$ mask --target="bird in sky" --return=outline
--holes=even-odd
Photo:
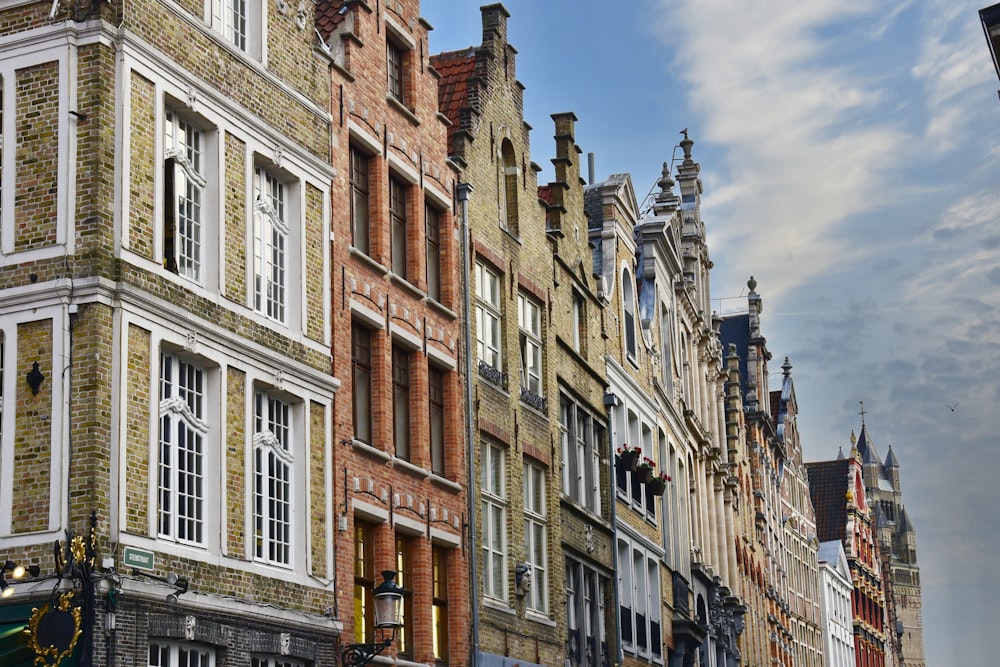
[[[955,411],[959,404],[957,401],[954,405],[944,404],[946,408],[947,407],[953,412]]]

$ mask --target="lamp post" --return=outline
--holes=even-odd
[[[341,650],[341,667],[364,667],[390,646],[402,624],[402,610],[403,588],[395,582],[397,571],[386,570],[381,573],[383,580],[373,591],[374,601],[375,627],[381,634],[383,638],[380,642],[348,644]]]

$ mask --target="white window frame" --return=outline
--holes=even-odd
[[[662,649],[664,633],[662,619],[659,556],[644,545],[626,536],[619,536],[617,543],[618,556],[619,610],[619,623],[623,613],[628,613],[631,620],[631,638],[623,637],[622,642],[624,650],[635,655],[657,659],[662,658]],[[640,646],[637,638],[640,623],[645,635],[645,646]],[[655,622],[658,638],[653,637],[653,626]]]
[[[498,371],[503,371],[502,346],[502,317],[500,296],[502,287],[501,275],[482,262],[477,260],[475,269],[477,349],[478,360]]]
[[[203,646],[186,642],[180,642],[161,640],[151,640],[149,646],[148,667],[214,667],[216,663],[215,650]],[[192,662],[190,658],[191,654],[198,656],[198,661]],[[180,663],[180,657],[182,653],[187,656],[184,662]],[[159,654],[154,661],[154,651],[157,647]]]
[[[532,576],[531,586],[526,595],[526,607],[541,614],[548,614],[548,588],[547,547],[548,533],[546,503],[546,469],[530,461],[524,461],[523,466],[524,533],[525,547],[525,564]]]
[[[605,595],[610,586],[610,581],[596,570],[571,557],[567,557],[566,562],[567,623],[568,639],[571,645],[575,633],[578,638],[577,654],[578,660],[574,661],[570,651],[567,654],[567,664],[571,667],[586,667],[590,665],[603,665],[609,649],[605,619]],[[596,649],[598,655],[588,655],[592,648]]]
[[[508,600],[507,569],[507,542],[506,515],[507,511],[505,453],[504,448],[496,443],[485,440],[481,443],[481,472],[483,580],[483,593],[487,597],[503,601]]]
[[[636,317],[636,304],[635,295],[636,287],[631,272],[626,269],[622,271],[622,293],[623,328],[622,333],[626,356],[632,363],[637,363],[638,357],[638,325]]]
[[[250,667],[305,667],[304,661],[288,658],[283,656],[281,657],[253,655],[250,660]]]
[[[294,185],[271,170],[258,165],[254,171],[254,187],[252,207],[252,237],[254,241],[253,282],[253,307],[259,313],[279,323],[287,323],[289,311],[290,261],[294,254],[292,244],[290,221],[293,213]]]
[[[255,560],[281,566],[291,566],[293,562],[295,477],[294,472],[294,405],[266,389],[257,388],[254,392],[253,405],[252,446],[251,496],[252,506],[251,555]]]
[[[206,260],[211,261],[211,245],[208,241],[209,231],[207,221],[211,217],[207,171],[211,157],[210,144],[206,131],[181,111],[169,107],[165,110],[163,123],[164,153],[164,164],[172,163],[173,202],[169,205],[165,200],[163,205],[172,207],[172,220],[167,221],[164,213],[164,225],[173,225],[173,257],[168,257],[164,246],[163,253],[165,268],[199,285],[206,285]],[[164,227],[162,243],[166,243],[167,231]]]
[[[521,360],[521,387],[539,397],[543,397],[543,362],[541,334],[542,303],[522,292],[518,294],[518,315],[519,337]]]
[[[560,426],[563,464],[562,485],[563,493],[575,503],[599,515],[602,509],[601,492],[601,439],[599,434],[605,432],[597,418],[566,394],[560,394]]]
[[[261,0],[206,0],[206,11],[210,17],[210,23],[214,31],[220,35],[223,41],[234,49],[256,60],[263,60],[263,38],[265,17]]]
[[[160,351],[158,441],[156,464],[156,532],[159,538],[203,547],[206,543],[206,507],[207,487],[211,482],[206,478],[208,457],[210,423],[206,417],[210,413],[208,369],[170,351]],[[184,487],[194,490],[182,495],[181,491],[182,481]],[[189,445],[181,449],[180,440],[185,440]],[[194,374],[193,378],[185,377],[185,371]]]

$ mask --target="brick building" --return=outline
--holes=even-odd
[[[479,511],[475,516],[480,557],[474,601],[477,607],[478,659],[481,665],[610,665],[614,630],[608,452],[600,326],[602,305],[597,298],[583,211],[583,191],[572,114],[555,114],[555,181],[538,189],[538,167],[530,159],[529,128],[523,120],[523,88],[516,78],[516,51],[507,41],[508,12],[499,4],[482,8],[482,44],[433,57],[432,63],[441,73],[441,111],[451,122],[448,151],[473,189],[469,201],[469,279],[475,305],[468,324],[475,339],[477,368],[472,387],[472,422]]]
[[[438,113],[438,73],[429,65],[428,23],[420,17],[418,0],[379,2],[333,0],[318,4],[318,31],[332,58],[333,164],[338,176],[332,189],[332,294],[333,371],[343,384],[336,401],[332,458],[336,496],[330,514],[338,529],[335,615],[343,620],[345,643],[375,642],[372,590],[382,570],[395,570],[405,591],[403,627],[390,650],[399,663],[468,664],[471,636],[467,571],[470,547],[466,540],[468,471],[464,420],[461,259],[453,204],[456,173],[445,152],[448,122]]]
[[[174,664],[182,656],[197,665],[331,665],[340,623],[324,612],[333,605],[334,544],[327,508],[335,501],[329,447],[337,380],[330,372],[330,89],[327,63],[316,47],[311,6],[247,2],[13,2],[4,4],[0,53],[3,135],[0,246],[0,350],[3,404],[0,447],[0,548],[5,558],[39,567],[0,603],[3,627],[16,630],[37,607],[45,619],[61,603],[80,612],[81,633],[64,664]],[[30,664],[34,651],[22,642],[4,664]],[[53,541],[64,543],[53,563]]]

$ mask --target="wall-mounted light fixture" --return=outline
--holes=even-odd
[[[41,569],[36,565],[26,566],[16,563],[10,560],[6,560],[0,567],[0,598],[10,597],[14,592],[14,586],[6,580],[6,573],[10,571],[12,579],[17,580],[22,579],[27,573],[32,577],[38,577]]]
[[[175,590],[167,594],[165,598],[168,603],[172,604],[176,604],[180,595],[186,593],[189,589],[190,583],[188,578],[180,576],[173,572],[169,573],[166,578],[132,568],[132,575],[151,579],[165,583],[170,586],[172,586]]]
[[[402,610],[403,588],[395,582],[397,571],[386,570],[381,573],[383,580],[373,591],[374,599],[375,629],[381,633],[382,638],[380,642],[348,644],[341,650],[341,667],[365,667],[378,655],[388,648],[395,639],[398,631],[402,626]]]
[[[39,362],[35,361],[33,364],[32,370],[26,374],[26,380],[31,390],[33,395],[37,395],[40,389],[41,384],[46,378],[39,368]]]

